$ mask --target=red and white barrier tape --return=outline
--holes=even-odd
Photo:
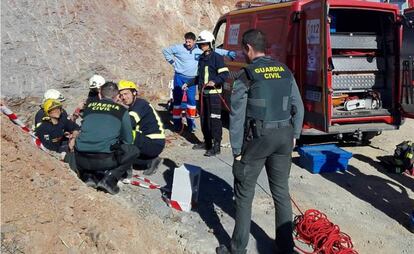
[[[20,127],[23,131],[27,133],[31,136],[34,143],[38,148],[46,152],[48,152],[48,151],[43,145],[40,140],[31,129],[24,124],[17,116],[17,115],[13,113],[10,109],[2,104],[1,105],[1,109],[2,113],[6,115],[13,123]]]
[[[157,189],[161,190],[162,195],[161,197],[164,202],[170,207],[180,211],[183,211],[178,201],[170,200],[172,199],[168,198],[167,193],[171,192],[171,190],[161,187],[161,185],[154,182],[147,178],[139,176],[140,175],[133,175],[132,178],[137,180],[130,180],[124,179],[123,183],[128,183],[132,185],[137,186],[148,189]]]
[[[179,203],[178,201],[172,200],[167,196],[166,192],[163,192],[161,197],[164,202],[170,207],[175,209],[179,211],[183,211],[183,209]]]
[[[131,177],[138,180],[130,180],[130,184],[136,186],[137,186],[148,189],[161,189],[161,185],[158,184],[153,182],[149,179],[144,177],[142,177],[138,175],[134,175]]]

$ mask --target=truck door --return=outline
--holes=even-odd
[[[313,128],[324,132],[328,132],[330,121],[330,107],[328,98],[327,75],[327,34],[326,30],[327,26],[327,0],[315,0],[302,5],[301,30],[302,63],[302,78],[303,82],[302,87],[302,95],[304,100],[305,110],[305,114],[304,125],[309,128]]]
[[[403,24],[403,39],[401,51],[401,58],[402,82],[400,102],[401,103],[402,115],[409,118],[414,118],[414,67],[413,69],[414,61],[414,8],[405,10],[404,14],[405,18]]]

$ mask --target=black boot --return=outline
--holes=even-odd
[[[127,169],[123,175],[122,175],[120,180],[128,179],[132,178],[133,173],[132,171],[132,167],[128,169],[128,171]]]
[[[221,153],[221,142],[217,141],[214,141],[213,145],[213,149],[214,149],[216,155]]]
[[[152,160],[148,169],[144,170],[143,175],[150,175],[154,174],[157,170],[162,161],[162,159],[158,157]]]
[[[211,149],[207,150],[207,152],[203,155],[209,157],[217,155],[221,153],[220,144],[220,142],[213,141],[213,147]]]
[[[88,187],[97,188],[97,186],[98,180],[96,176],[92,174],[91,174],[86,173],[82,175],[81,179]]]
[[[117,194],[120,190],[118,186],[117,185],[118,181],[119,180],[109,173],[110,174],[106,174],[104,178],[97,184],[97,189],[100,190],[104,191],[113,195]]]
[[[216,248],[216,254],[231,254],[230,250],[224,245],[220,245],[220,246]]]
[[[194,150],[204,150],[206,149],[206,145],[203,141],[203,143],[199,143],[194,145],[192,148]]]

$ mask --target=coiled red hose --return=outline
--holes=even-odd
[[[358,254],[358,252],[353,249],[353,245],[350,236],[340,231],[340,227],[329,221],[326,215],[319,211],[314,209],[310,209],[299,215],[295,217],[294,224],[294,232],[296,236],[296,240],[300,241],[311,246],[315,250],[312,252],[307,252],[297,247],[296,248],[303,253],[308,254]]]

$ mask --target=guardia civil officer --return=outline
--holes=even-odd
[[[276,209],[276,253],[293,253],[294,244],[292,234],[293,229],[292,220],[292,209],[290,199],[288,181],[291,165],[291,155],[296,139],[300,137],[303,119],[303,105],[299,91],[293,75],[285,65],[264,55],[266,42],[264,34],[260,30],[252,29],[243,33],[242,44],[243,51],[249,64],[234,83],[231,99],[230,136],[234,159],[233,167],[235,204],[236,208],[235,225],[232,237],[230,251],[223,245],[216,249],[217,253],[246,253],[250,230],[252,202],[255,191],[255,185],[261,170],[265,166],[269,180],[269,184]]]
[[[115,103],[118,97],[118,89],[117,84],[110,82],[106,82],[99,90],[99,100],[89,102],[86,106],[84,111],[81,132],[76,140],[75,149],[75,155],[77,167],[79,171],[80,177],[88,186],[102,190],[111,194],[115,194],[119,192],[119,188],[117,184],[120,179],[132,166],[133,161],[138,155],[139,151],[133,144],[132,129],[128,111],[121,105]]]

